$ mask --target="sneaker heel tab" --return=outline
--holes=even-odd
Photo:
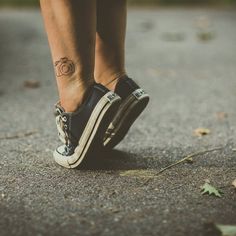
[[[96,83],[94,86],[94,88],[102,92],[102,93],[106,93],[110,91],[110,90],[106,88],[106,87],[101,84]]]
[[[126,81],[129,86],[135,89],[139,87],[135,81],[133,79],[129,78],[126,80]]]
[[[120,79],[117,84],[116,86],[115,93],[117,90],[119,94],[119,91],[124,90],[127,88],[130,88],[135,89],[137,86],[137,84],[133,81],[134,80],[128,77],[125,78],[121,79]]]

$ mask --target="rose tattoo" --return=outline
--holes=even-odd
[[[67,76],[65,75],[70,75],[74,73],[75,71],[75,66],[73,62],[73,61],[70,60],[66,57],[65,57],[55,62],[55,64],[56,76],[59,77],[64,75]]]

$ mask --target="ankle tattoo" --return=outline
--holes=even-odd
[[[55,62],[55,69],[56,75],[57,77],[66,76],[72,75],[75,71],[75,65],[72,60],[70,60],[66,57],[65,57]]]

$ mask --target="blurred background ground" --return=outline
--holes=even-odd
[[[181,235],[222,235],[212,229],[210,222],[216,223],[236,225],[236,192],[232,182],[236,177],[236,43],[236,12],[233,7],[211,8],[203,7],[152,9],[130,8],[128,17],[127,48],[127,66],[129,74],[148,91],[151,97],[150,105],[135,124],[126,138],[114,151],[91,155],[92,162],[77,170],[69,170],[61,168],[52,160],[52,151],[59,144],[56,134],[53,113],[53,104],[58,100],[49,50],[39,9],[17,9],[5,8],[0,10],[0,59],[0,150],[0,235],[144,235],[176,236]],[[183,163],[157,175],[161,169],[183,158],[189,154],[218,147],[222,149],[195,157],[191,162]],[[221,198],[201,194],[200,188],[207,181],[224,192]],[[202,127],[207,135],[197,137],[193,130]]]
[[[181,5],[207,5],[214,6],[221,5],[230,6],[235,4],[236,2],[236,0],[127,0],[128,4],[131,5],[139,5],[144,6],[144,5],[148,6],[153,5],[176,5],[174,6]],[[38,6],[39,2],[39,0],[0,0],[0,6],[28,6]]]

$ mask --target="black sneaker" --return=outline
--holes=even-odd
[[[149,95],[142,89],[130,78],[127,77],[119,80],[116,86],[115,92],[121,97],[122,101],[117,113],[108,128],[105,134],[104,139],[104,146],[110,149],[116,146],[125,136],[128,132],[131,126],[137,118],[140,115],[147,105],[149,101]]]
[[[120,97],[103,86],[99,84],[95,84],[88,92],[85,100],[81,106],[79,107],[77,111],[69,113],[64,111],[64,110],[58,103],[56,106],[56,122],[60,139],[64,144],[56,149],[54,152],[54,157],[56,162],[62,166],[68,168],[76,168],[82,161],[85,158],[89,151],[96,147],[101,145],[101,140],[103,140],[104,134],[107,128],[114,117],[118,109],[120,102]]]

